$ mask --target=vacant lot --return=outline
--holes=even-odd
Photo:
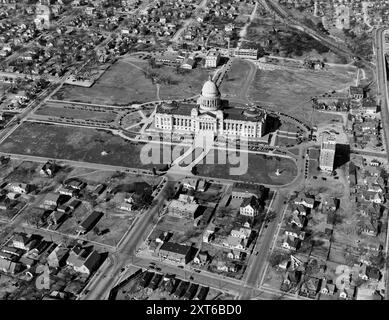
[[[196,166],[199,175],[204,176],[209,176],[217,178],[221,178],[245,181],[267,184],[281,185],[289,183],[297,176],[297,168],[294,162],[289,159],[277,157],[271,157],[250,153],[244,153],[236,155],[234,152],[222,153],[220,154],[211,150],[208,154],[204,163]],[[275,173],[278,168],[281,172],[281,176],[276,176]]]
[[[294,71],[286,70],[276,70],[272,71],[258,70],[249,90],[249,96],[252,101],[264,104],[268,104],[271,109],[289,114],[302,120],[309,121],[312,115],[312,107],[311,98],[329,91],[343,89],[354,84],[354,77],[349,74],[343,73],[336,73],[321,71],[298,70]],[[334,115],[315,112],[313,115],[314,122],[319,123],[334,118]]]
[[[97,163],[135,168],[148,168],[150,169],[163,163],[170,163],[171,158],[164,157],[159,144],[149,144],[147,149],[143,147],[147,144],[129,141],[114,135],[108,131],[84,128],[79,128],[30,122],[22,125],[9,137],[0,146],[0,151],[8,153],[20,154],[50,158]]]
[[[76,86],[68,85],[63,86],[53,98],[55,99],[81,102],[88,103],[114,105],[127,105],[133,103],[156,100],[156,88],[150,79],[146,78],[142,70],[147,65],[144,61],[143,64],[139,62],[139,66],[135,66],[124,61],[118,61],[107,70],[91,88],[85,88]]]
[[[79,107],[67,108],[61,105],[54,104],[52,105],[45,105],[38,109],[35,114],[39,115],[61,117],[65,117],[84,120],[96,120],[110,122],[114,121],[116,119],[117,113],[113,112],[105,111],[93,111],[85,110]]]

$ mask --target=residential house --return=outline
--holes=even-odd
[[[246,239],[249,238],[252,232],[253,231],[249,228],[238,228],[240,229],[235,229],[231,230],[230,236],[238,238],[242,239]]]
[[[251,184],[247,183],[242,183],[236,182],[233,184],[232,191],[232,198],[236,198],[243,199],[253,196],[256,196],[259,201],[263,201],[266,191],[265,187],[262,185]]]
[[[331,283],[326,279],[328,278],[324,278],[321,283],[320,293],[324,295],[334,295],[336,288],[335,284]]]
[[[301,240],[298,238],[297,238],[290,236],[286,236],[283,242],[282,247],[289,250],[294,251],[295,251],[299,248]]]
[[[60,194],[56,193],[48,193],[45,197],[43,201],[43,205],[49,207],[56,207],[60,202]]]
[[[197,190],[198,180],[199,179],[191,178],[185,178],[182,180],[182,184],[185,189],[189,190],[191,189],[196,191]]]
[[[297,226],[293,224],[288,226],[287,226],[284,233],[286,234],[284,235],[291,236],[297,238],[301,239],[299,240],[304,240],[305,236],[305,232],[301,230],[303,229],[302,228]]]
[[[209,256],[207,252],[199,251],[198,252],[194,259],[194,263],[201,265],[205,265],[209,260]]]
[[[61,186],[57,191],[59,194],[68,196],[73,197],[77,196],[78,194],[78,190],[76,189],[65,187]]]
[[[24,233],[15,233],[12,239],[13,247],[18,248],[23,250],[27,250],[27,245],[31,240],[31,236]]]
[[[66,264],[72,267],[77,272],[89,275],[96,270],[99,265],[101,258],[100,254],[96,251],[83,248],[78,245],[71,250],[68,258]]]
[[[320,286],[320,279],[310,276],[307,280],[302,283],[299,293],[299,295],[312,298],[315,298],[317,293],[319,292]]]
[[[298,285],[300,281],[301,277],[301,272],[297,271],[287,271],[284,276],[284,278],[280,289],[285,292],[287,292],[291,290],[292,288],[296,288]]]
[[[58,170],[60,168],[53,162],[49,161],[45,163],[40,170],[40,174],[45,176],[52,177],[53,177]]]
[[[235,237],[231,235],[227,237],[227,238],[223,240],[223,244],[224,246],[229,248],[234,249],[244,250],[247,246],[247,239],[244,239],[239,237]]]
[[[7,187],[8,189],[16,193],[22,194],[26,194],[30,192],[32,188],[33,187],[29,184],[23,183],[12,182],[7,185]]]
[[[217,264],[217,269],[218,271],[231,272],[236,272],[237,270],[236,265],[234,264],[223,261],[218,261]]]
[[[315,198],[313,197],[303,196],[299,196],[301,197],[296,198],[294,202],[297,205],[302,205],[308,208],[313,209],[315,202]]]
[[[227,253],[227,257],[230,259],[241,260],[243,255],[242,251],[236,250],[232,250]]]
[[[242,202],[240,206],[240,214],[243,215],[251,217],[255,217],[258,215],[260,206],[258,199],[257,200],[256,196],[252,196],[248,198],[245,198]]]
[[[355,291],[355,286],[349,286],[340,290],[339,297],[341,299],[348,300],[350,300],[354,299]]]
[[[379,281],[381,277],[381,274],[379,269],[375,267],[370,265],[362,264],[362,265],[359,270],[359,277],[364,280],[368,280]]]

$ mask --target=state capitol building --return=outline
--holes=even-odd
[[[164,103],[158,106],[154,118],[154,126],[155,130],[163,133],[186,134],[196,134],[200,132],[207,134],[212,134],[217,137],[223,137],[227,139],[237,139],[241,137],[246,137],[251,140],[255,140],[261,138],[265,132],[267,115],[265,111],[257,109],[245,109],[237,107],[229,107],[227,100],[222,100],[220,92],[216,84],[209,78],[204,84],[199,98],[197,104],[179,103],[175,101],[168,103]]]

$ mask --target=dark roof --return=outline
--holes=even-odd
[[[261,197],[265,189],[266,188],[262,185],[251,184],[247,183],[243,183],[235,182],[233,185],[232,192],[250,192],[256,194],[260,197]]]
[[[89,269],[87,270],[93,271],[98,264],[100,260],[100,254],[96,251],[92,251],[88,257],[87,258],[84,264],[85,267]]]
[[[241,206],[243,208],[249,205],[250,205],[254,208],[258,208],[259,204],[258,200],[255,196],[251,196],[246,198],[242,201]]]
[[[187,255],[191,248],[190,246],[178,244],[179,243],[169,242],[165,242],[160,248],[160,250],[162,250],[174,253],[183,255]]]
[[[89,230],[92,226],[98,222],[103,215],[103,213],[102,212],[94,211],[82,222],[81,221],[80,227],[85,230]]]

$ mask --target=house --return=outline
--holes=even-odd
[[[349,94],[350,98],[352,98],[358,100],[362,99],[364,95],[364,92],[363,87],[357,86],[350,86],[349,90]]]
[[[295,238],[299,238],[300,240],[304,240],[305,236],[305,232],[301,230],[303,229],[302,228],[297,226],[294,224],[287,226],[284,233],[285,235],[294,237]]]
[[[264,186],[263,185],[259,185],[246,183],[241,183],[237,182],[233,184],[232,191],[232,198],[238,198],[243,199],[247,198],[251,196],[256,196],[259,201],[262,201],[265,195],[266,190]]]
[[[85,234],[93,228],[98,222],[102,217],[104,214],[103,212],[95,211],[93,211],[84,221],[83,220],[79,226],[79,231],[81,234]]]
[[[315,298],[320,288],[320,279],[319,279],[315,277],[309,277],[307,280],[302,283],[299,293],[299,295],[308,297],[313,298]]]
[[[43,205],[49,207],[56,207],[59,203],[60,198],[60,194],[56,193],[48,193],[45,197],[43,201]]]
[[[292,288],[296,288],[301,278],[301,272],[297,271],[287,271],[285,275],[280,289],[285,292],[287,292],[291,290]]]
[[[217,264],[217,269],[218,271],[231,272],[236,272],[236,266],[233,264],[228,263],[224,261],[218,261]]]
[[[53,225],[56,227],[57,227],[66,219],[67,215],[66,213],[59,211],[54,211],[50,214],[49,219],[49,225]]]
[[[158,256],[163,259],[171,261],[177,263],[183,263],[185,264],[189,262],[190,256],[192,250],[192,246],[182,245],[177,243],[171,242],[164,242],[160,248],[158,252]]]
[[[299,248],[301,240],[299,238],[295,238],[291,236],[286,236],[283,242],[282,247],[289,250],[294,251],[295,251]]]
[[[293,213],[289,220],[289,224],[293,225],[300,229],[304,227],[306,220],[306,216],[301,216],[297,214]]]
[[[98,196],[105,190],[106,186],[103,184],[98,184],[95,188],[92,193],[92,195],[97,197]]]
[[[131,212],[133,207],[133,204],[132,204],[126,202],[122,203],[119,207],[119,209],[124,211]]]
[[[373,236],[377,236],[379,233],[379,222],[375,219],[368,219],[364,221],[362,226],[361,227],[361,232],[366,235]]]
[[[3,252],[16,256],[16,257],[20,257],[22,255],[23,251],[23,250],[13,247],[10,247],[6,246],[2,248],[2,252]]]
[[[336,211],[339,206],[339,199],[338,199],[331,197],[322,200],[322,206],[323,210]]]
[[[69,249],[66,248],[61,246],[58,246],[48,255],[47,260],[48,265],[53,268],[62,267],[66,265],[66,261],[69,255]]]
[[[207,181],[203,179],[199,179],[197,189],[197,191],[202,192],[204,192],[208,186],[208,185]]]
[[[315,201],[315,198],[313,197],[301,196],[297,198],[296,198],[294,202],[297,205],[302,205],[308,208],[313,209]]]
[[[30,243],[31,238],[32,237],[24,233],[16,233],[12,239],[13,247],[18,248],[23,250],[27,250],[27,245],[29,241]]]
[[[205,287],[201,286],[195,298],[193,299],[196,300],[205,300],[207,295],[208,295],[209,289],[209,287]]]
[[[339,297],[340,299],[351,300],[354,298],[355,292],[355,286],[349,286],[349,287],[342,288],[339,294]]]
[[[59,194],[68,196],[73,197],[77,196],[78,194],[78,190],[76,189],[66,187],[62,186],[56,191],[59,193]]]
[[[81,201],[76,199],[73,199],[73,200],[69,202],[68,206],[71,210],[75,210],[81,203]]]
[[[214,238],[214,234],[215,230],[214,231],[214,226],[211,226],[209,227],[204,231],[203,236],[203,242],[208,243]]]
[[[83,249],[80,245],[76,245],[70,252],[69,256],[66,262],[66,264],[72,267],[77,272],[90,275],[89,274],[96,270],[100,262],[101,256],[97,251],[84,248]]]
[[[40,170],[40,174],[45,176],[52,177],[53,177],[58,170],[60,168],[53,162],[49,161],[45,163]]]
[[[229,248],[234,249],[244,250],[247,246],[247,239],[243,239],[239,237],[229,236],[223,240],[223,244],[224,246]]]
[[[8,184],[7,188],[16,193],[22,194],[26,194],[30,192],[32,188],[33,187],[29,184],[23,183],[19,183],[13,182]]]
[[[320,293],[324,295],[334,295],[336,288],[335,284],[331,283],[325,278],[324,278],[321,283]]]
[[[243,253],[241,251],[237,250],[232,250],[227,253],[227,257],[230,259],[241,260],[242,258]]]
[[[234,237],[242,239],[246,239],[249,238],[252,232],[253,231],[249,228],[242,228],[242,227],[238,229],[233,229],[230,234],[233,238]]]
[[[362,264],[362,265],[359,270],[359,277],[364,280],[366,280],[379,281],[381,277],[381,274],[379,269],[375,267],[370,265]]]
[[[257,200],[256,196],[252,196],[248,198],[245,198],[242,202],[240,206],[240,214],[243,215],[252,217],[256,217],[258,215],[260,206],[258,199]]]
[[[201,265],[205,265],[209,260],[209,256],[207,252],[202,252],[198,251],[198,252],[194,259],[194,263]]]
[[[185,178],[182,180],[182,184],[185,189],[189,190],[191,189],[195,191],[197,190],[198,180],[199,179],[191,178]]]

